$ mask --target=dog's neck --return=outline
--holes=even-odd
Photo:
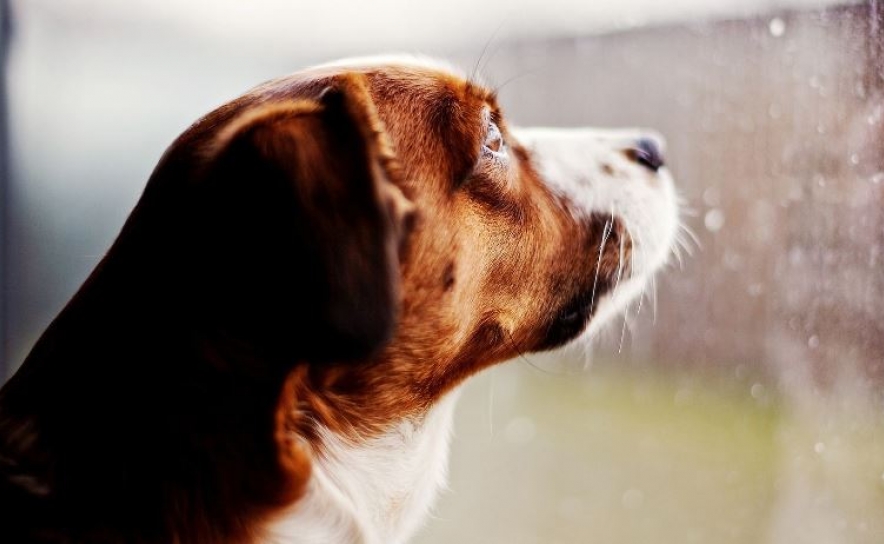
[[[380,436],[358,443],[345,439],[330,432],[322,432],[323,454],[315,460],[306,496],[280,519],[273,522],[267,532],[266,543],[306,544],[332,542],[351,542],[363,544],[399,544],[408,540],[420,527],[435,499],[437,492],[446,483],[450,431],[458,391],[449,393],[419,420],[405,419]]]

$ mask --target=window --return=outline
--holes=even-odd
[[[8,68],[11,171],[4,238],[5,357],[11,371],[109,246],[166,145],[197,116],[262,80],[340,55],[420,47],[470,68],[478,61],[510,118],[524,125],[651,126],[667,136],[668,160],[689,210],[684,221],[696,235],[680,259],[658,276],[655,291],[603,334],[591,356],[572,352],[520,359],[486,372],[469,383],[459,405],[451,469],[451,488],[416,542],[578,543],[717,542],[723,543],[880,542],[884,537],[884,272],[884,6],[879,0],[840,4],[813,1],[671,2],[518,3],[479,10],[461,28],[468,2],[455,2],[439,13],[391,1],[311,31],[286,2],[265,13],[227,0],[211,15],[168,3],[81,0],[62,7],[48,0],[14,2],[16,28]],[[303,16],[327,23],[339,3]],[[299,24],[287,39],[285,24]]]

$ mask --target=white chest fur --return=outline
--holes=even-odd
[[[322,436],[326,454],[315,461],[307,492],[284,518],[268,527],[266,544],[402,544],[421,526],[433,503],[438,490],[445,485],[452,418],[457,396],[456,392],[447,395],[419,421],[403,420],[382,435],[362,442],[346,440],[329,432]]]

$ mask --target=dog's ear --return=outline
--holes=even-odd
[[[202,318],[217,331],[278,355],[316,361],[364,360],[386,343],[395,330],[399,301],[399,249],[413,219],[412,205],[397,188],[398,168],[362,76],[344,76],[334,79],[317,99],[268,104],[239,115],[217,138],[195,197],[192,231],[196,234],[191,255]]]

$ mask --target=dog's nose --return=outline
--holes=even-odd
[[[662,146],[661,142],[654,138],[648,137],[641,137],[635,142],[634,146],[630,151],[632,158],[638,163],[646,167],[655,173],[665,164],[661,148]]]

